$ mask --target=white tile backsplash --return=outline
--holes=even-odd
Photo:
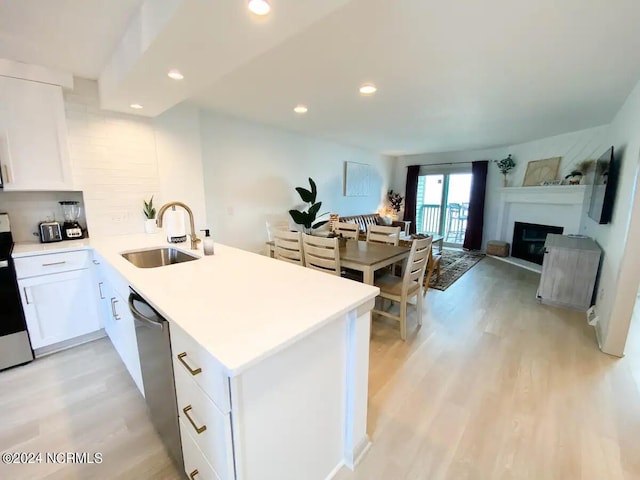
[[[65,95],[69,147],[75,188],[83,191],[87,212],[87,218],[93,234],[101,235],[142,233],[144,229],[143,200],[159,193],[158,164],[154,128],[150,119],[100,110],[96,82],[76,79],[74,91]]]

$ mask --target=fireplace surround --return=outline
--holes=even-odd
[[[560,226],[556,226],[519,222],[515,222],[514,227],[511,256],[542,265],[544,257],[544,244],[548,233],[563,234],[564,228]]]

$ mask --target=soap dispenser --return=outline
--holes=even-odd
[[[203,229],[205,230],[200,230],[204,232],[205,232],[205,237],[203,241],[203,247],[204,253],[206,256],[213,255],[214,253],[214,243],[213,239],[210,235],[210,230],[208,229]]]

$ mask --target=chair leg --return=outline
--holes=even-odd
[[[417,313],[418,325],[420,326],[422,325],[423,317],[422,319],[423,313],[423,289],[420,289],[422,290],[418,292],[417,297]]]
[[[407,314],[407,299],[403,299],[400,304],[400,331],[401,339],[405,342],[407,335],[406,329],[407,330],[406,320]]]

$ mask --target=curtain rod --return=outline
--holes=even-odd
[[[446,163],[428,164],[421,164],[416,166],[426,166],[424,167],[430,166],[434,166],[453,165],[470,165],[474,162],[450,162]]]

